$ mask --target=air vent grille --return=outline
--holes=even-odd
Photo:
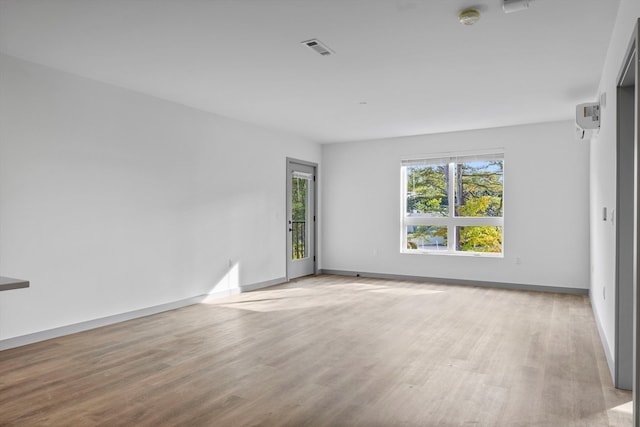
[[[329,56],[334,54],[334,52],[325,45],[318,40],[316,39],[312,39],[310,40],[304,41],[301,43],[323,56]]]

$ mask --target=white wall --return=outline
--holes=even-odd
[[[589,283],[589,254],[588,183],[589,145],[574,138],[574,122],[556,122],[542,124],[453,133],[331,145],[323,146],[323,223],[324,227],[322,269],[415,276],[588,289]],[[480,150],[504,147],[505,155],[505,196],[504,259],[461,256],[400,254],[400,162],[402,158],[438,153]],[[520,258],[521,264],[515,264],[516,256]]]
[[[40,66],[2,55],[0,59],[0,275],[30,280],[30,289],[0,292],[0,340],[247,285],[280,279],[285,276],[285,169],[287,156],[319,163],[320,145]]]
[[[599,88],[599,93],[606,93],[606,106],[602,108],[601,127],[599,135],[591,141],[591,154],[590,205],[592,217],[591,226],[592,243],[591,256],[592,273],[591,278],[591,301],[611,366],[611,360],[615,355],[615,250],[616,244],[615,227],[600,220],[602,207],[616,208],[616,93],[617,81],[631,37],[633,29],[640,14],[640,3],[636,0],[621,0]]]

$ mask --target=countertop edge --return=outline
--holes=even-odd
[[[29,281],[24,280],[5,277],[0,276],[0,291],[4,291],[18,289],[31,287]]]

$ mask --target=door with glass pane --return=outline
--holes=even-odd
[[[315,165],[288,159],[287,166],[287,274],[288,279],[315,274],[315,221],[316,217],[315,208]]]

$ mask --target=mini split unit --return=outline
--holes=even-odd
[[[579,140],[588,140],[598,132],[600,128],[600,104],[596,102],[597,103],[584,103],[576,106],[576,135]]]

